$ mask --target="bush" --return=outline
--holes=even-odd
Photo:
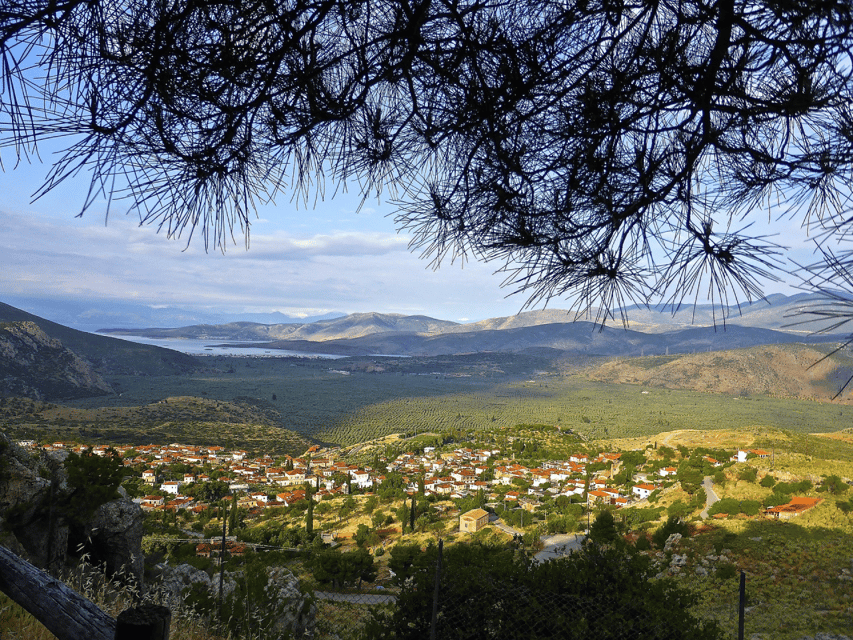
[[[776,483],[776,479],[772,476],[768,474],[763,477],[759,484],[763,487],[768,488],[772,488]]]
[[[740,509],[742,513],[748,516],[757,516],[759,513],[761,508],[761,504],[759,501],[749,500],[745,500],[741,502]]]
[[[741,509],[740,501],[733,498],[723,498],[712,505],[709,509],[708,513],[711,515],[723,514],[734,515],[740,513]]]
[[[739,472],[738,477],[741,481],[742,480],[749,482],[755,482],[757,478],[757,470],[753,467],[745,467]]]
[[[817,490],[820,491],[828,491],[834,495],[839,495],[845,493],[849,490],[850,486],[843,481],[838,475],[830,475],[824,478]]]
[[[687,516],[691,511],[689,505],[680,500],[678,500],[667,507],[667,512],[668,516],[674,516],[679,518],[683,518]]]
[[[570,556],[539,564],[528,562],[524,555],[502,546],[489,546],[475,543],[449,546],[443,552],[437,637],[484,638],[486,613],[489,637],[502,638],[529,637],[552,638],[624,638],[627,623],[632,637],[654,640],[677,638],[681,640],[715,640],[723,636],[715,623],[696,619],[691,612],[698,598],[669,578],[655,579],[656,570],[648,558],[628,546],[621,548],[591,544]],[[410,580],[401,587],[395,609],[373,608],[364,636],[371,639],[419,640],[430,635],[433,616],[433,598],[438,549],[430,547],[416,558]],[[581,629],[577,611],[583,612]]]
[[[621,538],[615,523],[613,515],[609,510],[602,510],[596,517],[590,526],[589,539],[597,544],[616,544]]]
[[[765,507],[771,507],[789,503],[792,497],[791,494],[785,493],[779,493],[778,484],[773,493],[765,498],[763,502]]]
[[[667,540],[673,533],[678,533],[686,537],[689,533],[689,527],[679,518],[675,516],[670,516],[665,524],[658,529],[652,536],[652,540],[657,548],[663,548]]]
[[[730,580],[737,576],[737,572],[736,568],[733,564],[729,563],[725,563],[716,568],[715,574],[718,579],[723,580]]]

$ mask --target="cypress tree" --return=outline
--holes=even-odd
[[[229,515],[229,532],[233,533],[237,526],[237,498],[236,493],[232,499],[232,503]]]
[[[306,514],[306,534],[310,540],[313,536],[313,505],[314,503],[312,495],[312,490],[309,483],[306,487],[306,496],[308,503]]]

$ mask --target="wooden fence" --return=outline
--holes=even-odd
[[[168,640],[171,612],[166,606],[144,605],[125,610],[115,619],[63,583],[19,557],[5,547],[0,546],[0,590],[36,618],[59,640]]]

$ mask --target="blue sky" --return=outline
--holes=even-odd
[[[123,215],[127,207],[115,202],[109,219],[105,225],[105,201],[100,201],[81,218],[75,217],[86,197],[88,181],[84,176],[67,182],[35,203],[30,200],[49,169],[48,164],[24,163],[13,169],[8,148],[1,152],[5,170],[0,179],[0,302],[13,297],[90,301],[95,307],[119,300],[154,306],[213,309],[235,314],[279,311],[292,316],[317,315],[332,311],[419,314],[461,322],[511,315],[521,310],[527,299],[501,287],[504,275],[494,273],[500,264],[444,262],[437,271],[407,248],[408,237],[395,231],[391,204],[370,201],[356,214],[357,198],[344,194],[317,203],[313,208],[297,207],[284,197],[260,210],[251,230],[251,246],[247,252],[240,238],[224,255],[217,251],[206,252],[198,241],[187,246],[186,239],[170,239],[151,226],[139,226],[137,217]],[[809,261],[810,245],[796,222],[784,221],[773,227],[781,232],[777,241],[793,247],[801,260]],[[791,287],[774,283],[765,293],[795,293]],[[552,300],[549,308],[569,308],[568,300]],[[50,162],[46,150],[41,157]]]
[[[34,203],[30,200],[49,169],[48,164],[22,163],[13,170],[7,149],[2,156],[5,172],[0,173],[0,287],[0,301],[13,297],[86,300],[105,305],[119,299],[148,305],[217,309],[235,313],[280,312],[296,316],[317,315],[332,311],[422,314],[460,322],[518,313],[526,300],[500,287],[504,277],[494,272],[498,265],[444,262],[437,271],[407,248],[408,237],[395,231],[391,205],[371,200],[356,214],[358,200],[344,193],[305,209],[280,196],[278,203],[261,208],[251,228],[251,245],[247,251],[240,236],[224,255],[218,251],[205,252],[200,242],[168,238],[154,227],[139,225],[137,216],[125,214],[128,206],[114,202],[105,225],[106,201],[100,201],[81,218],[75,217],[86,197],[88,181],[84,176],[67,182]]]

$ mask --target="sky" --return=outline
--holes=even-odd
[[[138,218],[126,215],[122,203],[113,203],[109,219],[105,221],[106,201],[99,201],[82,217],[76,217],[86,197],[88,182],[85,175],[67,182],[34,203],[32,198],[49,169],[47,152],[42,153],[43,163],[22,163],[14,169],[8,149],[0,151],[4,171],[0,173],[0,301],[22,298],[85,302],[106,307],[118,301],[151,306],[214,310],[232,314],[280,312],[297,318],[333,312],[368,312],[420,314],[461,323],[512,315],[524,309],[527,298],[501,286],[506,275],[494,272],[502,265],[444,261],[438,269],[408,249],[409,238],[395,229],[392,204],[370,201],[357,213],[358,199],[344,193],[305,209],[284,198],[261,208],[252,226],[250,248],[246,250],[241,237],[224,253],[205,250],[199,241],[187,244],[186,238],[170,239],[152,226],[139,226]],[[811,248],[794,222],[784,221],[774,227],[781,230],[777,242],[793,246],[807,262]],[[769,285],[765,293],[796,293],[794,289],[783,283]],[[570,300],[551,300],[548,308],[570,308]]]
[[[335,312],[375,312],[425,315],[460,322],[516,314],[527,300],[501,287],[505,276],[494,272],[500,265],[443,262],[438,270],[408,249],[409,237],[396,231],[392,218],[393,206],[371,200],[356,213],[359,201],[346,193],[307,208],[282,199],[260,209],[252,225],[248,251],[240,235],[226,252],[206,251],[200,242],[168,238],[154,227],[139,225],[138,216],[126,215],[127,205],[112,203],[109,219],[105,219],[106,200],[99,201],[81,217],[76,217],[85,199],[89,181],[82,177],[64,184],[34,203],[31,199],[50,167],[46,164],[24,164],[12,169],[7,155],[3,155],[4,169],[0,179],[0,302],[11,297],[85,301],[107,305],[117,300],[155,306],[214,309],[234,313],[267,313],[275,311],[298,317]]]

